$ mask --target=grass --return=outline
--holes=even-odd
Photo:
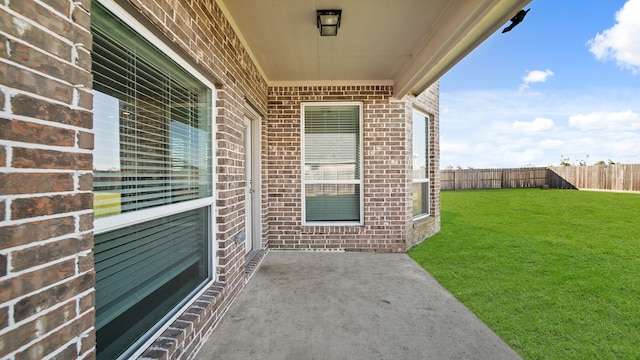
[[[98,218],[112,215],[116,215],[121,213],[121,196],[119,193],[99,192],[94,192],[94,218]]]
[[[441,232],[411,250],[410,255],[525,359],[640,359],[640,194],[628,194],[561,190],[515,189],[504,190],[446,191],[441,194]]]

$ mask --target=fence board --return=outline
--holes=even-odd
[[[512,188],[543,187],[573,189],[590,189],[620,191],[640,191],[640,164],[618,164],[602,166],[598,165],[590,166],[561,166],[545,168],[481,169],[447,170],[440,170],[441,190],[489,189]]]

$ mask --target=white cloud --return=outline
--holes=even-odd
[[[539,142],[538,146],[543,149],[551,149],[549,150],[557,149],[561,149],[564,144],[564,142],[560,140],[554,139],[546,139],[544,140]]]
[[[569,125],[584,131],[585,130],[614,130],[619,131],[640,129],[640,114],[628,110],[624,112],[594,112],[583,114],[573,115],[569,117]]]
[[[629,0],[616,14],[615,18],[617,22],[614,26],[599,33],[587,43],[590,47],[590,51],[594,54],[597,59],[603,61],[614,59],[620,67],[631,70],[635,74],[640,73],[640,41],[638,41],[638,34],[640,34],[640,0]]]
[[[640,153],[637,149],[640,142],[640,89],[599,88],[576,91],[546,91],[542,93],[522,92],[515,90],[480,90],[441,93],[441,106],[449,109],[448,114],[441,114],[440,120],[441,138],[441,164],[443,168],[449,165],[466,167],[483,168],[558,165],[562,157],[569,157],[574,164],[585,158],[590,165],[600,160],[627,163],[640,163]],[[618,109],[631,109],[624,112]]]
[[[535,119],[531,122],[527,122],[515,121],[512,125],[516,131],[528,134],[535,134],[550,131],[555,128],[555,124],[553,120],[539,117]]]
[[[554,74],[551,70],[547,69],[545,71],[537,70],[529,71],[523,78],[523,83],[520,87],[521,90],[529,88],[529,84],[534,83],[542,82],[542,83],[546,82],[548,78]]]

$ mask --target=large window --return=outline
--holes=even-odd
[[[413,214],[414,218],[430,215],[430,204],[429,157],[429,120],[428,116],[418,111],[414,110],[412,115],[413,121],[413,165],[412,169],[413,181]]]
[[[96,304],[97,359],[129,358],[212,278],[212,213],[213,195],[212,150],[212,116],[213,86],[187,65],[179,65],[177,54],[167,55],[168,49],[161,50],[149,41],[150,34],[143,36],[127,25],[135,23],[130,17],[124,21],[112,14],[128,17],[124,11],[106,2],[92,2],[94,131],[95,135],[94,166],[94,185]],[[143,32],[142,26],[134,25]]]
[[[302,139],[303,153],[303,184],[304,204],[303,209],[304,223],[309,225],[334,223],[347,224],[361,224],[362,220],[361,139],[361,103],[304,103],[302,107],[303,117],[302,121],[303,135]]]

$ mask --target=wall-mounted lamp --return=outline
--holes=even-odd
[[[317,26],[320,32],[320,36],[336,36],[340,26],[341,18],[341,10],[317,10]]]

